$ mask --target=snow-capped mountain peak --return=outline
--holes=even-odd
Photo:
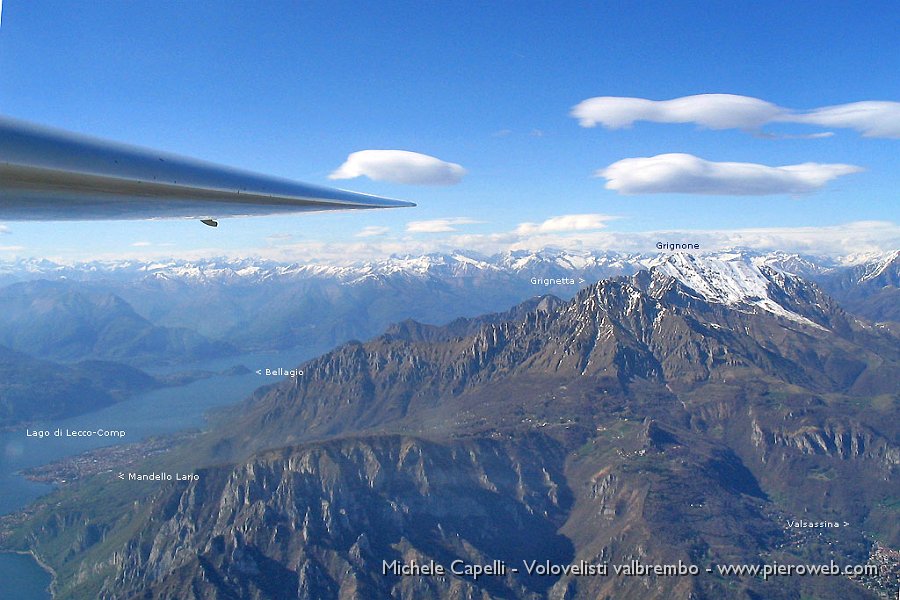
[[[860,283],[874,279],[882,275],[892,267],[896,268],[898,263],[900,263],[900,249],[888,255],[880,257],[880,259],[871,262],[865,265],[865,271],[859,278]]]
[[[716,254],[698,255],[675,253],[663,256],[651,261],[651,269],[677,279],[709,301],[738,308],[743,307],[759,309],[793,321],[821,328],[818,324],[778,303],[772,296],[770,290],[773,285],[779,285],[777,280],[792,276],[777,271],[766,265],[767,257],[738,252],[724,252]],[[779,276],[773,277],[776,272]]]

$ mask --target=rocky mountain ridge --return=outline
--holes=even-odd
[[[900,379],[900,346],[895,335],[847,313],[815,284],[761,265],[724,280],[701,265],[690,270],[700,291],[656,267],[589,285],[568,301],[544,296],[505,313],[456,320],[444,327],[404,321],[365,343],[352,341],[300,366],[304,375],[261,389],[242,406],[222,414],[213,429],[155,467],[194,465],[199,480],[145,488],[140,498],[133,487],[98,477],[74,491],[63,490],[34,509],[25,528],[5,532],[3,547],[29,548],[60,570],[60,597],[161,597],[446,598],[874,598],[877,590],[847,578],[593,577],[563,575],[534,579],[518,574],[474,580],[469,577],[384,577],[378,569],[382,560],[513,562],[528,557],[568,564],[628,563],[713,565],[727,563],[865,562],[875,540],[892,548],[900,545],[895,493],[900,466],[900,436],[896,416]],[[784,524],[802,518],[849,523],[834,530],[794,531]],[[83,497],[102,492],[118,500],[119,507],[97,511]]]
[[[570,303],[547,299],[508,314],[454,323],[440,333],[413,323],[401,324],[367,343],[351,342],[303,365],[304,376],[281,384],[249,412],[256,420],[238,427],[258,434],[270,424],[281,430],[271,438],[292,441],[291,425],[300,422],[307,435],[331,435],[350,425],[358,429],[382,425],[389,420],[420,419],[419,412],[494,382],[533,376],[567,380],[585,378],[610,391],[623,394],[634,381],[650,382],[684,392],[713,381],[782,381],[820,393],[893,394],[900,392],[898,339],[846,314],[814,286],[795,278],[772,275],[769,292],[802,321],[773,311],[743,311],[731,304],[710,302],[678,280],[654,269],[630,277],[603,281],[581,291]]]

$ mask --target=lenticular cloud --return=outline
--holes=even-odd
[[[329,175],[329,179],[349,179],[361,176],[365,176],[377,181],[386,181],[396,183],[418,185],[451,185],[459,183],[466,172],[461,165],[443,161],[432,156],[403,150],[364,150],[350,154],[345,162],[336,170]]]
[[[606,96],[586,99],[574,107],[570,114],[579,120],[580,126],[588,128],[600,125],[610,129],[629,127],[639,121],[662,123],[691,123],[711,129],[736,129],[755,130],[769,123],[796,123],[828,127],[853,129],[868,137],[900,138],[900,102],[884,101],[865,101],[798,111],[782,107],[757,98],[728,94],[701,94],[660,101],[639,98]]]
[[[866,137],[893,138],[900,138],[900,102],[876,101],[866,101],[820,108],[801,114],[792,115],[788,120],[800,123],[805,123],[827,127],[851,128],[860,132]]]
[[[755,98],[726,94],[705,94],[664,101],[656,101],[639,98],[615,97],[599,97],[587,99],[574,107],[571,114],[578,119],[582,127],[593,127],[599,124],[612,129],[628,127],[637,121],[647,121],[661,123],[693,123],[713,129],[747,128],[757,128],[779,116],[784,110],[773,104]]]
[[[810,163],[774,167],[755,163],[727,162],[713,162],[688,154],[671,153],[649,157],[629,158],[618,161],[594,174],[607,180],[605,187],[624,195],[666,193],[680,193],[714,195],[742,195],[805,194],[822,188],[831,180],[844,175],[860,172],[861,168],[853,165]]]

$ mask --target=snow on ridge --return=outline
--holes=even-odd
[[[832,272],[837,268],[834,260],[824,257],[805,256],[800,254],[777,251],[759,255],[757,259],[762,263],[778,271],[806,278],[824,275]]]
[[[820,325],[801,315],[784,307],[771,298],[768,287],[773,283],[760,268],[766,266],[766,256],[753,256],[739,252],[725,252],[716,254],[702,255],[693,255],[682,253],[675,253],[653,260],[652,269],[677,279],[709,301],[734,307],[751,306],[790,320],[822,329]]]
[[[881,257],[881,260],[868,262],[866,272],[859,280],[860,283],[873,279],[881,275],[896,261],[900,258],[900,250]]]
[[[660,271],[677,279],[709,300],[728,305],[737,305],[749,298],[766,298],[768,281],[755,266],[738,254],[727,254],[715,256],[699,256],[677,253],[658,259],[653,266]]]
[[[489,257],[463,250],[440,254],[394,256],[376,261],[356,261],[341,265],[325,263],[286,263],[254,258],[173,259],[135,260],[103,260],[72,264],[58,264],[47,260],[20,259],[12,263],[0,263],[0,272],[6,277],[27,276],[69,277],[82,279],[111,278],[143,278],[212,284],[217,282],[240,285],[272,280],[322,278],[349,285],[359,282],[398,277],[416,279],[479,276],[483,274],[560,277],[577,275],[593,281],[615,275],[628,275],[640,269],[666,265],[671,274],[707,297],[719,302],[767,305],[766,280],[759,268],[763,266],[805,278],[826,274],[856,264],[868,265],[863,278],[875,277],[897,258],[900,252],[857,255],[836,259],[781,252],[762,253],[742,248],[718,252],[646,254],[626,253],[611,251],[565,250],[548,248],[540,251],[519,250],[503,252]],[[767,310],[778,312],[778,308],[771,306]]]
[[[841,266],[848,267],[876,264],[888,264],[900,255],[900,250],[892,251],[875,251],[855,253],[839,257],[834,261]]]

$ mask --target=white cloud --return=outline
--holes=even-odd
[[[139,241],[131,244],[132,247],[147,247],[152,246],[152,243],[147,241]]]
[[[763,251],[775,250],[827,256],[840,256],[900,249],[900,225],[884,221],[861,221],[822,227],[780,227],[713,230],[672,230],[625,232],[603,230],[548,232],[520,235],[515,230],[480,234],[460,233],[416,239],[385,239],[354,242],[309,242],[289,247],[267,256],[281,260],[306,260],[315,255],[319,261],[345,265],[350,261],[382,259],[392,255],[417,255],[432,252],[451,252],[459,248],[488,255],[513,249],[535,251],[550,247],[574,251],[602,250],[656,254],[656,242],[699,242],[702,251],[714,251],[740,247]]]
[[[336,170],[329,175],[330,179],[349,179],[361,176],[366,176],[373,180],[416,185],[452,185],[460,182],[466,171],[461,165],[444,161],[428,155],[402,150],[364,150],[350,154],[345,162]]]
[[[618,218],[614,216],[599,214],[572,214],[552,217],[540,223],[533,223],[527,222],[519,224],[515,231],[519,236],[532,235],[537,233],[583,231],[601,229],[606,227],[606,222]]]
[[[623,159],[597,171],[595,175],[607,179],[606,188],[624,194],[678,193],[724,195],[804,194],[820,189],[828,182],[837,177],[862,171],[860,167],[854,165],[809,163],[774,167],[755,163],[723,162],[711,162],[689,154],[673,153],[647,157]]]
[[[294,234],[286,232],[279,233],[268,234],[265,238],[266,240],[272,242],[282,242],[288,240],[294,239],[296,237]]]
[[[834,133],[830,131],[821,132],[806,134],[779,134],[764,132],[755,132],[754,136],[769,139],[820,139],[833,137]]]
[[[599,124],[612,129],[628,127],[637,121],[648,121],[662,123],[693,123],[713,129],[727,129],[731,128],[750,129],[757,128],[782,114],[783,109],[771,103],[755,98],[729,94],[703,94],[662,101],[655,101],[641,98],[619,97],[597,97],[584,100],[572,109],[571,115],[578,119],[582,127],[593,127]]]
[[[753,228],[715,231],[669,232],[673,237],[668,239],[684,239],[693,236],[705,243],[705,250],[715,250],[742,247],[763,251],[776,250],[806,254],[835,256],[895,250],[900,247],[900,228],[897,224],[887,221],[857,221],[838,225],[817,227],[783,227]]]
[[[465,217],[456,217],[452,218],[439,219],[420,221],[414,221],[407,223],[406,231],[410,233],[437,233],[454,232],[458,230],[456,226],[483,223],[480,221]]]
[[[390,228],[381,226],[366,226],[355,235],[355,237],[365,238],[363,237],[375,237],[382,236],[390,232]]]
[[[699,243],[702,251],[715,251],[741,247],[762,251],[774,250],[826,256],[842,256],[895,250],[900,247],[900,225],[886,221],[859,221],[839,225],[816,227],[780,227],[710,230],[672,230],[628,232],[604,231],[544,233],[522,236],[514,232],[485,234],[461,234],[432,240],[434,245],[428,251],[446,251],[458,248],[472,249],[487,254],[511,250],[523,250],[534,251],[549,247],[574,251],[605,250],[655,254],[657,242],[686,242]]]
[[[220,247],[183,250],[163,249],[158,246],[108,254],[77,253],[66,256],[40,256],[47,259],[65,263],[87,260],[166,260],[175,257],[188,260],[225,257],[267,259],[277,261],[342,265],[386,258],[392,255],[420,255],[432,252],[450,252],[459,249],[490,255],[501,251],[520,250],[537,251],[548,247],[574,251],[612,251],[656,254],[656,242],[699,242],[702,251],[714,251],[742,247],[763,251],[774,250],[835,257],[889,251],[900,249],[900,225],[887,221],[858,221],[822,227],[781,227],[705,230],[610,231],[606,230],[539,232],[523,235],[517,233],[518,227],[508,231],[485,233],[451,232],[447,235],[387,237],[330,241],[304,239],[288,244],[225,250]],[[0,247],[0,252],[21,252],[22,246]]]
[[[610,129],[628,127],[639,121],[662,123],[691,123],[712,129],[737,129],[754,130],[773,122],[809,124],[818,126],[853,129],[868,137],[900,138],[900,102],[884,101],[865,101],[800,111],[787,108],[756,98],[729,94],[701,94],[660,101],[628,97],[598,97],[586,99],[574,107],[569,114],[578,119],[581,127],[593,127],[599,124]]]
[[[11,233],[11,231],[8,226],[7,226],[0,224],[0,234],[7,234]]]
[[[853,103],[820,108],[801,114],[791,116],[785,120],[794,122],[818,125],[827,127],[846,128],[854,129],[862,133],[865,137],[900,138],[900,102],[874,101],[865,101]]]

